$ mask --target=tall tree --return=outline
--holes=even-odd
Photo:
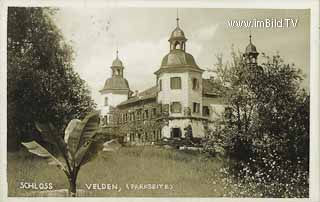
[[[287,194],[295,196],[296,193],[288,191],[288,188],[297,189],[300,197],[304,197],[308,196],[309,141],[309,96],[301,86],[301,82],[302,78],[300,70],[293,65],[286,64],[279,55],[269,57],[262,54],[261,61],[264,61],[259,65],[248,64],[243,59],[242,54],[237,54],[233,52],[233,62],[225,65],[221,64],[217,67],[217,76],[214,81],[220,88],[227,101],[227,106],[225,113],[221,120],[225,127],[221,127],[217,134],[223,134],[221,138],[230,157],[235,160],[234,169],[234,174],[244,183],[249,183],[254,180],[259,183],[270,187],[264,190],[266,196],[275,197],[283,196]],[[275,183],[277,184],[276,188],[269,189]]]
[[[85,114],[91,111],[95,108],[95,104],[90,97],[90,93],[86,84],[72,68],[73,54],[72,48],[65,42],[61,33],[52,20],[55,11],[48,8],[31,7],[27,8],[19,7],[10,7],[8,10],[8,34],[7,43],[8,64],[7,79],[8,87],[7,92],[8,108],[8,149],[16,149],[22,140],[30,139],[30,134],[37,134],[34,125],[35,121],[46,122],[51,122],[59,128],[64,128],[69,120],[76,118],[83,118]]]

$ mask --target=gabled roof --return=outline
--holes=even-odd
[[[139,95],[134,96],[123,102],[122,102],[118,105],[119,107],[124,106],[128,104],[137,103],[144,100],[152,99],[156,99],[157,95],[159,91],[157,86],[154,86],[150,88],[143,91],[139,93],[137,94]]]

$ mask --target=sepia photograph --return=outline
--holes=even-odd
[[[319,113],[310,107],[310,98],[318,87],[310,85],[314,64],[312,50],[311,28],[313,11],[309,8],[240,8],[161,6],[103,6],[99,7],[75,6],[6,6],[6,81],[6,105],[2,106],[6,111],[6,133],[6,142],[1,143],[6,149],[6,161],[3,165],[6,173],[6,198],[71,197],[122,197],[155,198],[171,197],[216,198],[310,198],[311,176],[310,166],[314,165],[311,159],[311,113]],[[313,157],[319,159],[319,155]]]

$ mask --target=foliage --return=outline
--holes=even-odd
[[[223,65],[221,62],[217,67],[217,77],[213,82],[220,86],[227,102],[227,107],[223,115],[219,121],[225,126],[220,128],[213,132],[216,139],[217,145],[222,145],[225,149],[230,158],[236,161],[233,165],[233,172],[236,178],[244,183],[253,182],[266,186],[272,184],[279,184],[277,191],[271,191],[265,194],[272,197],[291,196],[304,197],[308,195],[308,191],[309,155],[309,96],[304,90],[300,88],[301,72],[293,65],[285,64],[281,57],[278,55],[271,57],[262,54],[262,61],[261,65],[249,64],[245,63],[241,54],[232,53],[233,60],[231,64]],[[285,186],[294,187],[294,183],[301,185],[301,192],[288,192]]]
[[[70,121],[64,135],[65,136],[64,140],[57,129],[51,124],[36,123],[36,126],[45,141],[54,146],[59,153],[53,154],[45,148],[35,141],[21,143],[32,153],[45,158],[49,161],[49,164],[54,165],[63,170],[68,179],[70,185],[69,189],[72,197],[76,195],[76,181],[80,167],[94,158],[103,147],[102,137],[99,136],[99,114],[95,112],[85,117],[83,121],[75,120]]]
[[[31,138],[26,134],[35,134],[36,130],[33,121],[50,122],[63,130],[68,120],[76,118],[83,118],[85,114],[93,110],[95,105],[90,97],[90,93],[85,83],[72,68],[73,52],[70,46],[65,42],[63,37],[51,18],[54,13],[53,9],[32,7],[26,8],[10,7],[8,10],[8,24],[7,47],[8,59],[7,72],[8,126],[8,139],[9,147],[19,145],[20,140],[27,140]]]

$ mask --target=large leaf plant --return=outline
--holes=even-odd
[[[76,183],[78,174],[81,166],[93,159],[103,147],[103,141],[101,141],[101,137],[99,131],[99,115],[97,112],[93,112],[85,117],[82,121],[75,119],[71,120],[65,130],[64,138],[51,123],[42,123],[36,122],[35,124],[41,135],[43,140],[53,146],[56,152],[50,152],[50,149],[43,146],[36,141],[26,142],[22,143],[30,152],[48,160],[49,165],[54,165],[60,168],[64,172],[68,179],[69,185],[69,196],[76,197]]]

